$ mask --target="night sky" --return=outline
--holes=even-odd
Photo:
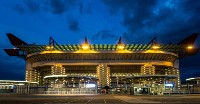
[[[32,44],[32,43],[41,44],[48,44],[49,37],[51,36],[60,44],[79,44],[83,42],[85,36],[87,36],[89,42],[94,44],[103,43],[108,43],[113,44],[117,43],[119,37],[122,36],[122,41],[125,43],[142,44],[146,44],[155,36],[157,36],[158,42],[162,44],[171,42],[175,44],[191,34],[195,32],[200,32],[200,0],[0,0],[0,72],[0,79],[24,80],[25,70],[25,61],[16,57],[10,57],[2,50],[5,48],[13,48],[8,39],[5,33],[12,33],[26,42]],[[182,81],[189,77],[200,77],[200,53],[195,56],[188,57],[180,60],[181,76]],[[196,44],[197,48],[200,44],[200,39],[198,37]]]

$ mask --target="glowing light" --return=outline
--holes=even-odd
[[[165,84],[165,86],[173,87],[173,84]]]
[[[43,78],[54,78],[63,77],[67,77],[67,75],[49,75],[51,76],[46,76]]]
[[[115,52],[119,53],[135,53],[133,51],[125,50],[119,50]],[[114,53],[114,52],[113,51],[113,53]]]
[[[79,50],[77,51],[73,52],[75,53],[99,53],[99,52],[92,50]]]
[[[194,47],[192,46],[188,46],[187,49],[192,49]]]
[[[89,45],[87,44],[83,44],[82,47],[83,50],[85,50],[89,49]]]
[[[156,45],[155,45],[151,48],[155,49],[159,49],[160,47]]]
[[[124,49],[124,46],[119,45],[121,46],[117,47],[120,49]]]
[[[50,50],[48,51],[44,51],[39,54],[41,54],[54,53],[65,53],[62,51],[54,50]]]
[[[0,82],[11,82],[24,83],[28,83],[30,81],[21,81],[9,80],[0,80]]]
[[[47,50],[51,50],[55,47],[51,46],[47,46],[46,48]]]
[[[124,48],[124,45],[122,44],[118,44],[117,48],[121,50],[125,49]]]
[[[160,50],[158,50],[154,49],[156,50],[147,50],[143,52],[146,53],[168,53]],[[170,54],[172,54],[171,52]],[[174,53],[173,55],[175,55]]]
[[[89,47],[85,45],[81,48],[86,49],[90,48]]]
[[[15,84],[18,85],[25,85],[23,84]]]
[[[86,84],[86,88],[94,88],[95,86],[95,84]]]
[[[196,78],[189,78],[185,80],[189,81],[187,80],[192,80]]]

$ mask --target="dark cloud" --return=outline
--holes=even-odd
[[[41,10],[41,6],[39,2],[37,1],[39,0],[24,0],[24,1],[17,4],[15,4],[14,9],[18,14],[22,15],[28,12],[33,13],[35,13]]]
[[[21,14],[25,12],[29,12],[34,13],[39,11],[43,11],[48,12],[55,14],[60,14],[60,15],[66,12],[70,9],[78,8],[79,4],[78,6],[79,0],[40,0],[42,1],[38,0],[22,0],[24,1],[20,3],[15,5],[15,8],[17,12]],[[82,8],[82,12],[80,13],[86,13],[87,11],[87,7],[86,9],[84,5],[81,6],[85,8]]]
[[[70,19],[68,22],[68,26],[69,30],[74,31],[72,32],[76,32],[80,31],[79,23],[78,20],[74,19]]]
[[[50,0],[50,3],[53,11],[52,12],[56,14],[60,14],[64,13],[65,9],[65,4],[63,0]]]
[[[178,1],[170,0],[166,1],[152,0],[102,0],[107,6],[112,16],[113,15],[120,11],[123,15],[123,24],[127,29],[127,33],[126,31],[124,35],[126,39],[133,43],[134,42],[139,43],[137,42],[142,42],[142,43],[146,42],[147,38],[151,38],[149,40],[155,36],[153,35],[158,35],[159,39],[163,40],[162,42],[168,43],[169,41],[178,42],[180,39],[180,34],[183,38],[194,32],[199,32],[200,30],[200,21],[198,21],[200,18],[199,12],[200,8],[200,1],[196,0],[193,1],[189,0],[176,0]],[[170,38],[166,40],[166,36],[170,37]],[[128,36],[127,34],[128,31]],[[144,38],[141,37],[146,37]]]
[[[23,15],[25,11],[23,6],[19,4],[16,4],[14,7],[14,8],[18,14]]]
[[[152,16],[152,12],[153,8],[157,3],[156,0],[125,0],[127,1],[121,0],[103,0],[103,2],[107,5],[109,10],[112,15],[117,13],[118,12],[122,12],[124,18],[122,22],[123,24],[127,29],[130,34],[128,36],[124,35],[127,40],[130,41],[130,38],[138,40],[136,36],[135,37],[136,33],[138,35],[143,33],[145,26],[145,21]],[[126,32],[125,34],[127,34]]]
[[[140,29],[145,26],[145,25],[144,21],[150,18],[152,14],[152,10],[155,4],[156,4],[155,0],[139,0],[136,2],[132,0],[129,2],[127,2],[127,5],[125,5],[124,12],[123,11],[124,17],[124,21],[123,19],[124,26],[128,28],[129,30],[134,32],[135,31],[138,29]],[[131,8],[127,8],[126,6],[130,6],[129,7],[131,6]],[[139,11],[141,12],[138,12]]]
[[[40,11],[40,4],[35,0],[25,0],[24,2],[28,8],[31,13],[36,13],[34,12]]]
[[[79,11],[81,15],[86,14],[87,14],[91,13],[91,9],[90,4],[86,4],[84,5],[81,1],[79,4]]]
[[[191,0],[193,1],[189,0],[184,0],[182,1],[183,3],[178,4],[182,7],[184,8],[182,8],[184,12],[189,13],[192,15],[196,15],[194,16],[199,15],[195,13],[199,13],[200,7],[200,1],[198,0]]]

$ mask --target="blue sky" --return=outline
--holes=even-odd
[[[44,44],[48,44],[49,37],[51,36],[60,44],[73,44],[82,43],[85,35],[87,37],[90,43],[109,43],[113,44],[117,42],[118,38],[121,36],[124,43],[148,43],[156,35],[159,43],[167,43],[169,42],[176,43],[191,34],[200,31],[200,16],[199,12],[200,8],[200,0],[1,0],[0,3],[0,44],[0,72],[1,74],[0,79],[18,79],[23,80],[24,76],[25,64],[24,60],[13,57],[8,57],[2,49],[7,48],[14,48],[10,44],[6,36],[6,33],[12,33],[28,43]],[[182,79],[194,76],[199,76],[200,63],[200,54],[180,60],[181,64]],[[198,37],[196,45],[199,46],[200,40]],[[11,74],[8,78],[9,72]]]

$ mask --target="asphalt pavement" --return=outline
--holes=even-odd
[[[141,95],[137,96],[129,95],[27,95],[9,94],[0,94],[0,104],[136,104],[140,103],[143,104],[149,104],[149,103],[153,104],[158,103],[163,104],[161,103],[170,104],[200,104],[200,95],[157,95]]]

